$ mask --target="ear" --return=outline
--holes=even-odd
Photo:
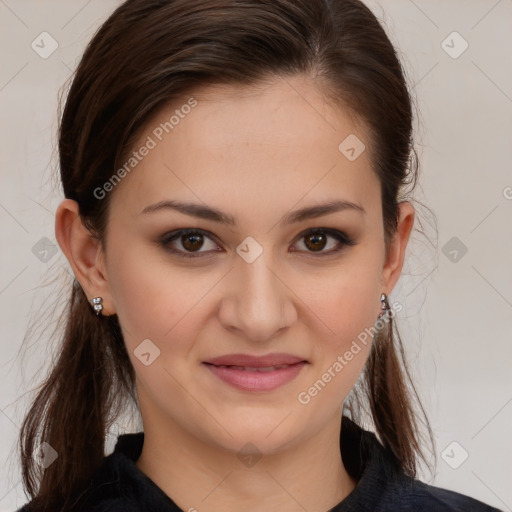
[[[404,201],[398,204],[399,210],[398,226],[389,247],[383,268],[381,279],[381,284],[383,293],[389,294],[393,289],[401,274],[407,245],[414,223],[415,211],[412,205],[408,201]]]
[[[103,308],[102,315],[107,316],[115,313],[114,306],[107,277],[104,255],[100,242],[90,232],[84,225],[79,215],[78,203],[70,199],[65,199],[59,205],[56,212],[55,225],[55,234],[59,245],[69,262],[74,274],[81,285],[89,301],[94,297],[99,296],[103,298]]]

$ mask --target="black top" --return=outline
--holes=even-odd
[[[356,487],[346,498],[328,512],[500,512],[499,510],[465,495],[426,484],[407,476],[399,467],[395,458],[389,449],[385,449],[373,433],[363,430],[344,415],[341,432],[340,441],[341,454],[346,469],[357,481]],[[82,496],[79,509],[84,512],[184,512],[144,473],[135,464],[141,453],[144,440],[144,432],[119,435],[113,454],[106,457],[95,478],[94,483]],[[26,505],[17,512],[31,512]]]

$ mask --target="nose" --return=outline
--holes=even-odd
[[[257,342],[263,342],[273,338],[278,333],[289,327],[296,321],[297,313],[293,301],[294,294],[286,284],[277,267],[273,268],[272,262],[269,256],[271,251],[264,251],[253,263],[248,263],[241,258],[235,265],[230,277],[230,284],[222,300],[219,312],[220,321],[226,330],[235,331],[240,337]]]

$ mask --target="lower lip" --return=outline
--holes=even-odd
[[[251,371],[235,369],[230,367],[219,367],[212,364],[208,364],[204,363],[212,373],[228,384],[236,388],[246,391],[268,391],[273,390],[293,380],[307,363],[305,362],[300,362],[287,367],[264,372],[258,371]]]

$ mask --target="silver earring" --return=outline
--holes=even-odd
[[[389,304],[388,301],[387,296],[384,292],[383,294],[382,292],[380,300],[381,302],[381,308],[382,312],[379,314],[378,319],[381,319],[384,315],[385,317],[386,312],[390,310]]]
[[[103,301],[102,297],[96,297],[91,300],[91,303],[95,312],[98,317],[103,309],[102,301]]]

